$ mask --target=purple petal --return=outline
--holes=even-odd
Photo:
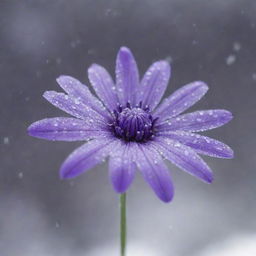
[[[45,119],[35,122],[29,126],[28,131],[29,135],[32,136],[48,140],[69,141],[80,141],[89,139],[94,138],[107,136],[109,133],[103,130],[96,126],[94,122],[92,123],[88,123],[83,120],[72,118],[59,117],[55,118],[49,118]]]
[[[166,89],[170,76],[170,66],[168,62],[164,61],[160,61],[153,63],[146,72],[141,82],[137,97],[137,103],[142,102],[142,106],[145,107],[143,108],[148,107],[152,110],[157,106],[161,99]]]
[[[93,110],[91,108],[84,104],[76,98],[74,98],[63,93],[59,93],[54,91],[46,91],[43,96],[45,98],[52,104],[58,108],[64,111],[73,116],[81,119],[90,120],[94,122],[104,124],[105,120],[100,114]]]
[[[196,82],[191,83],[184,86],[176,91],[166,99],[163,102],[156,110],[154,114],[154,115],[159,117],[159,120],[165,120],[166,118],[170,118],[178,115],[186,110],[193,105],[198,101],[204,96],[208,89],[208,87],[205,83],[200,81],[196,81]]]
[[[77,149],[72,153],[68,157],[61,166],[60,173],[61,178],[73,178],[90,169],[99,163],[103,161],[108,156],[111,151],[111,147],[115,147],[116,140],[108,138],[101,138],[99,139],[95,139],[88,142]]]
[[[168,168],[166,166],[163,162],[161,157],[157,151],[152,147],[148,144],[139,144],[136,154],[137,154],[137,158],[136,163],[142,174],[145,180],[151,187],[155,193],[161,200],[165,202],[169,202],[172,200],[174,193],[174,189],[173,185]]]
[[[117,108],[118,100],[118,98],[116,92],[116,88],[112,79],[108,72],[102,67],[96,64],[94,64],[88,69],[88,73],[89,79],[97,95],[111,112]]]
[[[164,136],[174,140],[176,140],[185,145],[190,147],[196,151],[198,153],[203,154],[214,157],[225,158],[233,158],[233,150],[227,145],[219,141],[205,136],[200,136],[202,135],[182,131],[179,131],[175,132],[165,132],[159,133],[160,136]]]
[[[129,101],[132,106],[135,104],[136,96],[136,91],[138,87],[139,83],[139,75],[137,65],[135,60],[131,52],[128,48],[122,46],[118,53],[116,63],[116,84],[120,101],[120,103],[124,106]]]
[[[78,80],[72,77],[68,76],[60,76],[57,80],[58,83],[64,91],[65,91],[73,98],[86,105],[90,107],[94,110],[99,113],[103,116],[107,118],[109,115],[102,103],[92,94],[87,86],[83,84]]]
[[[131,143],[125,143],[121,141],[120,140],[120,144],[115,148],[115,152],[111,155],[109,163],[109,169],[110,179],[112,183],[114,190],[118,193],[124,193],[128,188],[131,184],[134,178],[135,174],[136,167],[133,158],[133,144]]]
[[[193,132],[199,131],[203,131],[213,129],[223,125],[230,121],[232,119],[232,115],[229,111],[225,110],[205,110],[203,111],[198,111],[178,116],[178,117],[171,118],[161,123],[156,126],[159,132],[160,131],[172,131],[179,130]]]
[[[211,170],[205,162],[190,148],[176,141],[167,138],[161,137],[157,137],[153,143],[158,150],[164,157],[183,170],[200,179],[208,183],[211,183],[213,179],[213,175]]]

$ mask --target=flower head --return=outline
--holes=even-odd
[[[88,170],[109,157],[109,175],[115,191],[119,193],[124,193],[132,183],[137,167],[146,181],[162,201],[167,202],[173,199],[174,190],[169,171],[165,164],[164,159],[168,160],[183,170],[208,183],[212,182],[213,178],[212,171],[198,154],[202,154],[222,158],[233,158],[233,152],[228,146],[219,141],[195,133],[220,127],[232,119],[232,114],[228,111],[220,109],[198,111],[190,113],[181,114],[204,96],[208,89],[205,83],[198,81],[185,85],[167,98],[159,105],[161,99],[166,89],[170,76],[170,67],[167,61],[159,61],[152,64],[140,81],[136,62],[130,50],[123,46],[117,55],[116,68],[116,84],[112,79],[108,72],[101,66],[94,64],[89,68],[88,73],[89,79],[98,98],[90,92],[89,88],[70,76],[61,76],[56,80],[65,92],[46,91],[43,96],[55,106],[74,117],[60,117],[43,119],[34,123],[28,128],[28,132],[32,136],[49,140],[68,141],[87,141],[83,145],[74,151],[63,163],[60,170],[60,177],[65,178],[73,178]]]

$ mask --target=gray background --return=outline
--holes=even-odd
[[[206,97],[192,109],[223,108],[233,111],[234,119],[230,124],[207,133],[229,144],[235,150],[235,160],[205,158],[214,171],[216,181],[211,185],[207,185],[171,166],[170,166],[176,189],[175,201],[166,205],[157,199],[138,174],[128,194],[128,220],[129,224],[128,247],[128,256],[207,256],[211,255],[253,256],[256,249],[256,170],[256,138],[255,103],[256,71],[255,58],[256,36],[256,2],[252,0],[222,0],[204,1],[166,0],[132,1],[110,0],[106,1],[94,0],[51,0],[11,1],[0,0],[0,80],[1,92],[0,111],[1,115],[0,128],[0,256],[75,256],[118,255],[118,197],[109,184],[106,164],[101,165],[84,175],[71,181],[61,181],[58,176],[58,168],[67,155],[81,143],[50,142],[26,136],[26,126],[39,119],[64,115],[61,111],[48,104],[41,96],[45,90],[60,90],[54,80],[61,74],[71,75],[88,84],[86,69],[95,62],[105,66],[113,74],[116,54],[120,46],[126,45],[132,49],[142,74],[153,61],[166,58],[172,62],[172,78],[166,96],[182,85],[195,80],[202,80],[209,84],[210,89]]]

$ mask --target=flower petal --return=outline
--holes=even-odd
[[[190,148],[176,141],[172,140],[168,138],[161,137],[157,137],[153,143],[155,147],[164,157],[183,170],[200,179],[208,183],[211,183],[213,179],[213,175],[211,170],[205,162]]]
[[[101,123],[101,124],[105,123],[105,119],[98,113],[86,105],[84,104],[76,98],[74,98],[63,93],[59,93],[54,91],[46,91],[43,95],[43,97],[49,101],[52,104],[58,108],[77,118],[86,120],[90,119],[94,121],[94,122]]]
[[[232,118],[232,113],[226,110],[205,110],[203,111],[198,111],[178,116],[178,117],[171,118],[161,123],[156,125],[156,128],[160,131],[173,131],[178,130],[194,132],[199,131],[203,131],[213,129],[223,125],[230,121]]]
[[[135,174],[136,167],[135,163],[133,159],[133,143],[125,143],[121,141],[120,140],[120,144],[115,148],[115,152],[111,156],[109,162],[109,169],[110,179],[112,183],[114,190],[118,193],[124,193],[128,188],[131,184],[134,178]]]
[[[161,200],[165,202],[169,202],[172,200],[174,193],[174,189],[173,185],[168,168],[166,166],[163,162],[161,157],[157,151],[152,147],[148,144],[138,144],[138,148],[136,153],[137,157],[136,163],[142,174],[145,180],[151,187],[155,193]]]
[[[114,147],[116,140],[108,138],[102,138],[98,139],[95,139],[86,143],[71,153],[61,166],[60,173],[61,178],[73,178],[88,170],[104,160],[108,156],[111,151],[111,147]]]
[[[178,131],[174,132],[165,132],[159,133],[160,136],[164,136],[174,140],[178,141],[183,144],[190,147],[196,151],[198,153],[214,157],[225,158],[233,158],[233,150],[227,145],[217,140],[204,136],[197,134],[181,131]]]
[[[92,94],[87,86],[83,84],[78,80],[70,76],[65,76],[63,75],[56,79],[61,88],[66,92],[73,98],[90,107],[95,111],[99,113],[106,118],[109,117],[109,113],[106,110],[101,101],[100,101]]]
[[[95,126],[94,122],[88,123],[83,120],[72,118],[59,117],[55,118],[48,118],[35,122],[29,126],[28,131],[29,135],[32,136],[48,140],[67,141],[80,141],[98,137],[101,136],[103,137],[109,135],[108,131],[105,131],[96,126]]]
[[[116,63],[116,84],[120,101],[120,103],[124,106],[128,101],[132,106],[135,104],[136,96],[136,91],[138,87],[139,83],[139,75],[137,65],[133,55],[132,54],[130,50],[126,47],[121,47],[121,48],[118,53]]]
[[[196,81],[186,85],[176,91],[171,95],[163,101],[163,102],[156,110],[154,114],[154,115],[159,117],[159,120],[165,120],[166,118],[170,118],[178,115],[186,110],[193,105],[198,101],[204,96],[208,89],[208,87],[205,83],[200,81]]]
[[[108,72],[102,67],[96,64],[93,64],[88,70],[88,76],[91,83],[98,97],[102,100],[105,105],[111,112],[117,108],[118,100],[117,94],[116,92],[116,88],[112,79]]]
[[[137,98],[137,103],[142,102],[142,107],[147,108],[145,107],[150,107],[151,111],[152,110],[157,106],[161,99],[166,89],[170,76],[170,66],[168,62],[166,61],[159,61],[154,63],[153,63],[146,72],[141,82],[138,93]]]

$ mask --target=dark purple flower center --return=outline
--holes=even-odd
[[[116,136],[123,139],[127,141],[131,141],[144,142],[150,139],[154,134],[154,124],[156,120],[152,118],[152,116],[149,112],[149,108],[142,109],[140,104],[139,106],[132,108],[128,102],[126,108],[118,107],[118,111],[114,110],[115,119],[113,125],[113,129]]]

